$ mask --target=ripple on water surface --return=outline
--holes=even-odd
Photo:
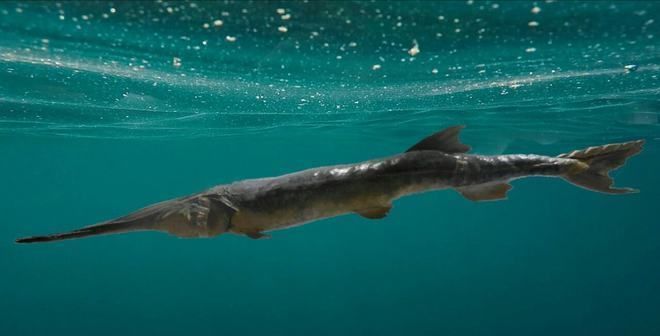
[[[341,128],[372,132],[430,129],[449,123],[463,123],[478,128],[512,132],[531,137],[539,130],[569,138],[603,134],[657,136],[659,103],[657,23],[652,19],[660,6],[655,3],[594,4],[588,10],[576,3],[463,3],[347,3],[288,3],[278,6],[267,3],[122,3],[30,3],[0,3],[0,31],[6,38],[0,49],[0,132],[5,134],[119,138],[219,136],[295,128],[320,130]],[[579,16],[594,14],[587,11],[600,13],[586,21]]]

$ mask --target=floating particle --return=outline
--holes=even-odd
[[[529,23],[528,21],[528,26],[531,27],[535,27],[539,26],[539,23],[536,21],[530,21]]]
[[[433,69],[432,69],[431,73],[434,74],[438,74],[438,70],[439,69],[435,68]]]
[[[219,19],[217,19],[213,21],[213,25],[216,27],[219,27],[223,25],[223,21]]]
[[[440,15],[439,17],[438,15],[438,20],[442,21],[446,18],[444,16]]]
[[[541,8],[537,6],[536,6],[531,9],[531,13],[536,14],[540,13],[541,12]]]
[[[282,15],[286,13],[286,10],[282,8],[277,8],[276,10],[277,14]]]
[[[372,70],[377,70],[381,69],[381,65],[379,64],[375,64],[372,66]]]
[[[288,32],[288,28],[284,26],[279,26],[278,29],[279,32],[284,33]]]
[[[173,66],[177,68],[181,66],[182,65],[181,60],[179,57],[173,57],[172,64]]]
[[[234,42],[238,39],[234,36],[231,36],[227,35],[226,37],[226,41],[229,42]]]
[[[413,40],[413,45],[408,51],[408,53],[409,55],[414,57],[415,56],[420,52],[419,46],[416,40]]]
[[[356,47],[357,45],[357,43],[355,42],[351,42],[347,45],[350,47]]]
[[[116,9],[115,8],[111,8],[109,10],[111,14],[112,12],[112,14],[116,13]]]
[[[285,15],[281,15],[281,19],[284,20],[288,20],[292,17],[291,16],[290,14],[283,14]]]
[[[525,50],[527,53],[531,53],[536,51],[536,48],[532,47],[528,48]]]
[[[624,69],[626,73],[630,73],[635,71],[639,68],[638,67],[637,65],[630,64],[632,65],[626,65],[625,64]]]
[[[495,3],[490,6],[494,9],[498,9],[500,6],[499,4]]]
[[[210,24],[208,23],[204,23],[203,26],[203,28],[207,29],[210,28]]]

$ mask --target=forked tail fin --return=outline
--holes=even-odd
[[[618,188],[612,187],[613,181],[609,174],[610,171],[623,166],[628,158],[640,152],[644,143],[644,139],[635,141],[591,147],[582,150],[578,150],[568,153],[559,155],[560,158],[574,159],[585,164],[571,172],[564,174],[562,177],[574,184],[589,190],[612,194],[622,194],[638,192],[638,190],[630,188]]]

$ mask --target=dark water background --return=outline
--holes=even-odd
[[[1,335],[502,335],[656,335],[660,333],[660,228],[657,217],[660,188],[659,172],[660,6],[657,2],[470,1],[452,2],[161,2],[0,2],[0,12],[0,324]],[[479,154],[521,153],[556,154],[587,146],[641,138],[647,140],[646,150],[614,175],[619,185],[637,187],[642,193],[618,197],[591,193],[555,179],[520,179],[505,202],[471,203],[451,190],[402,198],[385,220],[369,222],[352,214],[273,234],[273,240],[257,241],[235,236],[186,241],[158,233],[139,233],[41,245],[19,246],[12,242],[22,236],[69,230],[127,213],[148,204],[239,179],[276,175],[314,166],[358,161],[400,152],[432,132],[453,124],[467,124],[462,137]]]

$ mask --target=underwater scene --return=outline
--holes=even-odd
[[[0,311],[0,335],[660,335],[660,123],[660,1],[254,1],[0,1]],[[455,182],[461,169],[473,169],[470,178],[488,181],[477,186],[416,184],[400,189],[407,194],[390,204],[390,171],[376,179],[359,174],[410,159],[410,166],[429,163],[428,154],[439,164],[452,161],[444,177]],[[112,233],[132,231],[129,213],[171,198],[182,207],[171,211],[171,203],[157,204],[159,221],[173,213],[192,226],[156,232],[151,211],[136,232],[34,244],[19,244],[16,239],[67,232],[66,239],[92,235],[86,226],[115,219]],[[278,176],[312,168],[365,162],[371,163],[308,171],[305,180],[289,177],[237,184],[242,204],[230,193],[206,203],[177,198],[241,180]],[[272,186],[293,192],[246,205],[247,199]],[[191,239],[212,218],[218,222],[218,237]],[[336,209],[350,198],[353,205],[367,199],[388,199],[376,207]],[[328,179],[351,178],[350,183],[316,189],[321,175]],[[515,160],[543,160],[525,171]],[[255,231],[241,230],[258,220],[265,224]],[[268,227],[288,219],[288,227]],[[361,196],[339,192],[339,185]]]

